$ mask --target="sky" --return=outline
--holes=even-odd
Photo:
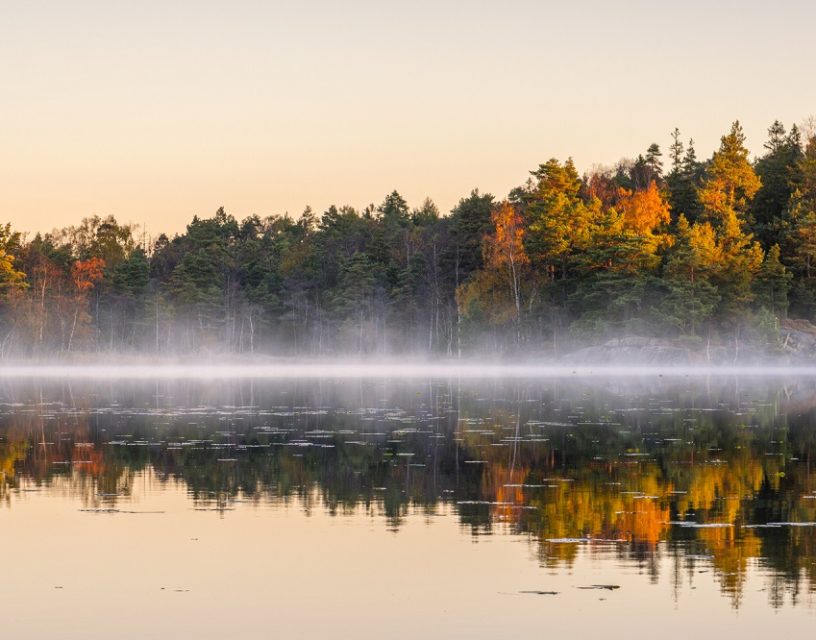
[[[742,121],[752,153],[760,153],[768,126],[777,118],[788,126],[816,113],[816,61],[812,41],[816,4],[810,0],[605,1],[481,0],[301,2],[253,1],[0,0],[0,220],[23,232],[49,231],[97,214],[145,226],[148,234],[181,232],[193,215],[209,216],[221,205],[234,216],[299,214],[307,204],[319,213],[332,204],[364,207],[396,189],[415,207],[430,196],[445,213],[474,188],[502,197],[547,159],[573,157],[581,172],[642,153],[652,141],[667,149],[674,126],[695,140],[699,157],[709,156],[734,119]]]

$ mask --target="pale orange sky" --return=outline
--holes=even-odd
[[[547,158],[573,156],[580,170],[642,152],[653,140],[667,148],[674,126],[697,141],[698,156],[708,156],[735,118],[742,120],[753,152],[761,152],[767,126],[777,117],[789,126],[816,112],[815,59],[810,32],[816,19],[816,4],[805,0],[701,2],[558,2],[523,0],[496,2],[367,1],[292,3],[249,1],[104,2],[96,0],[4,0],[0,20],[0,206],[5,220],[20,230],[41,231],[78,222],[84,216],[113,214],[122,222],[145,223],[150,234],[181,231],[194,214],[209,215],[223,204],[232,215],[299,213],[308,203],[319,213],[332,203],[363,207],[397,188],[413,206],[429,195],[446,212],[473,188],[503,196]]]

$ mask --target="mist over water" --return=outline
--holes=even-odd
[[[468,380],[491,379],[520,379],[593,378],[600,380],[611,378],[731,378],[735,377],[779,379],[801,377],[816,377],[816,366],[734,365],[709,366],[675,365],[633,365],[538,363],[475,362],[450,360],[434,361],[362,361],[284,361],[272,363],[240,362],[233,360],[217,363],[210,360],[179,363],[118,363],[114,359],[105,363],[27,364],[7,364],[0,367],[0,378],[13,379],[162,379],[166,380],[213,379],[357,379]]]

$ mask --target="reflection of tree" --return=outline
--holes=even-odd
[[[812,444],[812,428],[796,426],[796,419],[784,413],[784,403],[765,403],[741,416],[729,410],[721,398],[708,398],[719,409],[672,412],[638,410],[619,413],[583,400],[579,410],[573,405],[528,422],[528,440],[514,448],[514,457],[524,460],[523,473],[507,474],[508,450],[497,446],[515,420],[503,404],[477,418],[463,415],[459,427],[460,439],[473,456],[488,460],[484,466],[484,499],[494,502],[494,515],[504,520],[513,518],[518,531],[532,533],[539,542],[542,565],[554,567],[575,562],[580,549],[609,549],[608,540],[626,541],[615,548],[638,562],[645,562],[655,578],[659,556],[667,550],[680,557],[708,556],[724,591],[738,607],[749,566],[758,561],[777,570],[771,602],[780,603],[781,583],[795,595],[803,578],[813,590],[815,529],[786,526],[753,528],[757,524],[772,522],[816,522],[816,501],[812,495],[809,456]],[[503,487],[496,479],[503,476],[508,479]],[[515,408],[524,414],[523,404]]]
[[[79,497],[85,507],[111,507],[127,503],[136,480],[148,472],[159,484],[184,486],[196,507],[226,510],[237,501],[251,504],[296,504],[308,512],[320,508],[331,514],[363,513],[383,519],[396,530],[408,513],[433,513],[454,508],[463,527],[476,536],[499,530],[526,534],[536,541],[541,563],[549,567],[571,566],[582,553],[616,553],[623,561],[636,563],[657,580],[661,557],[672,557],[680,573],[707,558],[723,590],[738,607],[749,568],[758,565],[771,571],[770,598],[774,605],[816,586],[816,527],[753,527],[767,522],[816,522],[816,502],[810,469],[815,417],[794,390],[745,402],[732,390],[719,388],[702,397],[689,393],[663,394],[670,411],[651,399],[585,389],[529,395],[498,390],[491,394],[464,393],[454,401],[449,389],[436,390],[429,400],[400,399],[401,409],[380,409],[316,411],[317,402],[298,399],[287,408],[169,409],[116,412],[87,406],[36,404],[3,413],[0,443],[0,498],[13,506],[15,490],[31,484]]]
[[[24,441],[16,440],[12,441],[4,440],[0,444],[0,498],[7,502],[9,501],[8,488],[17,488],[17,476],[16,472],[18,464],[22,462],[25,458],[27,445]]]
[[[24,484],[33,483],[35,487],[47,486],[57,488],[70,495],[80,497],[85,506],[96,507],[117,497],[128,496],[135,471],[131,465],[121,463],[98,441],[92,441],[87,415],[59,413],[54,407],[45,407],[43,416],[33,412],[14,413],[4,419],[4,435],[0,443],[0,462],[3,466],[0,494],[9,500],[8,489],[19,489]]]

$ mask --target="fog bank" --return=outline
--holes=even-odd
[[[317,379],[479,379],[512,378],[520,379],[589,378],[710,377],[816,377],[816,366],[683,366],[661,365],[639,366],[590,365],[572,366],[561,364],[530,364],[439,362],[410,363],[388,362],[287,362],[260,364],[254,363],[243,364],[235,363],[217,364],[210,362],[131,364],[14,364],[0,367],[0,379],[38,378],[65,379],[280,379],[312,378]]]

